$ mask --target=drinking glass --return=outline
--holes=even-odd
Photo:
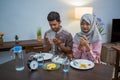
[[[49,33],[46,35],[50,41],[51,47],[50,53],[54,54],[55,52],[55,45],[53,41],[53,39],[55,35],[54,31],[53,33]]]
[[[38,65],[39,67],[43,66],[44,62],[44,58],[42,54],[40,53],[36,54],[37,56]]]
[[[65,58],[64,59],[62,63],[62,71],[66,73],[67,72],[69,72],[70,68],[69,70],[70,66],[70,61],[67,57]]]

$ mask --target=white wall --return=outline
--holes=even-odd
[[[80,31],[79,24],[79,20],[77,20],[73,19],[73,11],[76,6],[70,4],[70,1],[78,1],[82,3],[81,1],[93,1],[86,4],[80,6],[82,6],[93,7],[94,11],[94,13],[104,21],[106,26],[104,31],[106,32],[106,35],[103,36],[103,42],[109,42],[110,40],[112,19],[115,18],[120,18],[120,12],[119,7],[120,0],[0,0],[0,31],[4,32],[5,33],[4,37],[4,41],[13,41],[14,39],[15,34],[19,35],[20,39],[20,40],[35,39],[36,39],[36,32],[38,27],[42,27],[42,32],[43,32],[42,36],[44,35],[45,31],[49,29],[49,26],[48,22],[46,18],[49,12],[52,11],[56,11],[60,13],[62,22],[62,26],[70,31],[73,35],[77,32]]]

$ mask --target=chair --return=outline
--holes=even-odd
[[[120,71],[119,61],[120,59],[120,46],[113,46],[111,47],[117,51],[116,56],[115,71],[113,80],[120,80],[120,76],[118,75]]]

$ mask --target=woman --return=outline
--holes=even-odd
[[[76,34],[74,37],[73,52],[73,54],[74,58],[85,59],[87,59],[93,61],[95,63],[100,63],[100,56],[101,52],[102,42],[101,36],[97,28],[96,21],[95,17],[93,15],[89,14],[84,14],[86,15],[83,15],[80,22],[81,28],[81,32],[77,33]]]

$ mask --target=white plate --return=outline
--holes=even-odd
[[[44,58],[44,60],[47,60],[52,58],[53,56],[53,54],[49,53],[36,53],[35,56],[38,56],[42,54]]]
[[[71,61],[70,65],[74,68],[78,69],[85,70],[93,68],[95,64],[91,61],[84,59],[76,59],[72,61]]]

